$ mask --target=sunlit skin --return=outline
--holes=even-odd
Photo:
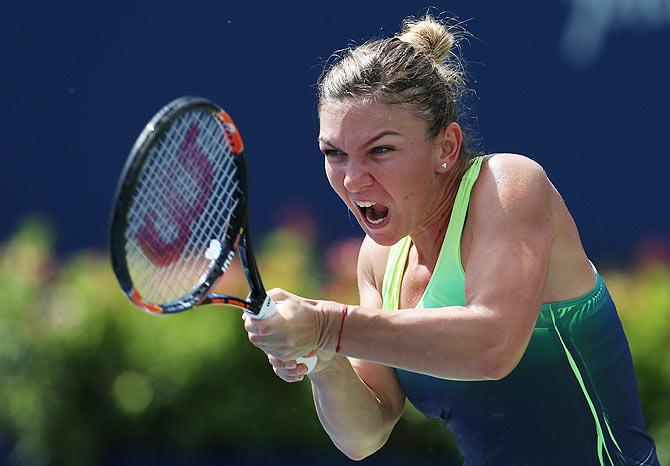
[[[324,155],[325,169],[330,184],[354,215],[364,232],[378,244],[389,246],[408,235],[412,236],[417,263],[432,269],[438,257],[457,190],[457,184],[453,168],[462,144],[461,126],[454,122],[445,127],[434,138],[427,135],[427,124],[416,116],[413,110],[404,106],[386,104],[365,99],[324,103],[319,114],[320,120],[319,148]],[[329,334],[318,336],[305,320],[295,318],[296,310],[289,311],[287,306],[285,317],[285,330],[274,326],[273,332],[281,336],[285,331],[300,336],[302,324],[307,324],[302,332],[301,342],[293,342],[296,346],[315,347],[332,346],[332,342],[321,341]],[[301,300],[302,304],[324,312],[315,313],[321,320],[326,320],[330,310],[337,314],[343,306],[335,302],[305,300],[283,290],[270,290],[269,294],[276,302],[283,302],[287,299]],[[388,206],[388,218],[379,226],[369,224],[355,201],[371,201]],[[290,360],[285,362],[269,354],[269,358],[278,374],[287,381],[300,380],[306,374],[305,367]],[[269,335],[258,337],[250,335],[251,342],[271,353],[275,349]],[[317,371],[327,365],[334,355],[321,352]],[[259,322],[247,319],[247,329],[259,330]],[[328,326],[320,322],[316,325]]]
[[[465,285],[465,305],[423,309],[415,307],[434,270],[460,180],[454,169],[462,141],[461,129],[455,122],[444,127],[434,139],[426,135],[426,123],[407,108],[367,100],[326,103],[321,107],[319,145],[326,157],[325,166],[330,184],[350,209],[367,235],[360,250],[357,274],[361,305],[351,307],[344,328],[343,348],[335,354],[344,304],[301,298],[278,288],[267,293],[277,304],[278,314],[262,321],[244,318],[250,341],[266,353],[275,373],[288,383],[302,380],[307,373],[305,365],[296,363],[295,358],[318,353],[319,363],[309,375],[319,419],[335,444],[351,458],[361,459],[382,447],[401,414],[406,399],[393,367],[450,380],[500,380],[512,371],[525,352],[542,303],[559,301],[583,295],[594,286],[595,276],[582,247],[576,227],[561,198],[538,163],[517,154],[499,154],[485,159],[471,195],[461,243]],[[382,283],[390,246],[409,234],[413,242],[402,283],[399,309],[391,313],[382,311]],[[366,216],[354,201],[371,201],[383,206],[380,224],[373,224]]]
[[[391,245],[407,235],[411,236],[418,252],[420,260],[430,263],[436,259],[445,232],[457,189],[452,169],[462,142],[462,133],[457,123],[449,124],[434,138],[427,136],[427,124],[407,107],[366,100],[324,103],[320,112],[319,148],[325,154],[325,169],[331,186],[353,213],[364,232],[380,245]],[[353,201],[373,201],[388,207],[388,218],[380,228],[366,221],[361,210]],[[441,167],[446,161],[447,167]]]
[[[418,311],[414,309],[431,276],[439,254],[460,180],[454,169],[463,139],[459,125],[451,122],[432,138],[427,136],[426,123],[409,108],[362,99],[324,103],[321,107],[319,145],[325,156],[325,167],[330,183],[367,234],[359,258],[358,278],[361,303],[347,320],[347,350],[353,356],[430,375],[459,380],[485,380],[503,376],[514,368],[524,351],[541,304],[579,297],[594,285],[595,277],[583,250],[574,222],[541,166],[526,157],[502,153],[485,161],[473,191],[461,245],[465,282],[466,305]],[[250,341],[268,354],[277,374],[288,381],[300,380],[305,368],[290,361],[318,349],[322,351],[314,375],[327,367],[336,344],[343,304],[301,298],[282,290],[270,290],[268,294],[278,303],[279,315],[263,321],[245,320]],[[413,238],[401,292],[400,311],[380,314],[383,276],[389,247],[408,234]],[[381,224],[372,224],[356,202],[369,201],[384,206]],[[421,358],[431,352],[435,359]]]
[[[437,259],[447,226],[457,189],[453,168],[462,144],[462,131],[457,123],[450,123],[434,137],[427,135],[427,124],[416,116],[412,109],[398,105],[391,105],[366,99],[351,100],[325,103],[319,113],[320,121],[319,148],[324,155],[326,173],[332,187],[351,211],[367,235],[379,245],[390,245],[411,234],[418,263],[432,269]],[[332,342],[325,342],[304,319],[295,318],[296,311],[287,307],[283,326],[273,328],[273,334],[282,335],[287,332],[305,337],[295,346],[316,347],[332,346]],[[270,290],[269,294],[277,302],[284,302],[287,298],[301,301],[303,305],[325,311],[314,313],[325,321],[330,309],[337,315],[343,305],[334,302],[305,300],[283,290]],[[353,201],[371,201],[388,206],[388,217],[381,226],[370,225]],[[278,374],[287,381],[301,380],[307,368],[292,361],[283,361],[270,354],[269,358]],[[251,334],[250,341],[273,354],[273,342],[269,335],[255,336]],[[321,352],[317,370],[324,368],[334,355]],[[259,322],[246,319],[247,330],[264,333],[259,327]]]

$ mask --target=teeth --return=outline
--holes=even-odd
[[[383,218],[376,220],[372,220],[368,218],[367,220],[372,224],[378,224],[382,222],[385,218]]]
[[[375,202],[367,201],[355,201],[355,204],[360,207],[363,208],[370,207],[376,204]]]

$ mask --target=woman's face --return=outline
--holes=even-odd
[[[409,110],[402,106],[362,100],[324,103],[321,107],[319,145],[325,156],[325,168],[330,184],[352,212],[367,235],[380,245],[392,245],[405,236],[414,232],[429,218],[440,198],[438,191],[436,164],[441,148],[437,138],[430,140],[426,134],[426,123]]]

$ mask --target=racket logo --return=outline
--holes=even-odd
[[[191,124],[178,149],[176,160],[178,165],[173,176],[166,176],[163,181],[166,186],[152,208],[144,215],[142,226],[138,229],[137,238],[140,246],[148,259],[156,266],[166,267],[180,258],[191,234],[192,222],[197,220],[205,209],[213,192],[214,178],[214,170],[210,161],[203,151],[197,141],[200,130],[197,124]]]
[[[225,271],[227,270],[231,263],[234,257],[234,250],[230,250],[222,266],[222,270]]]

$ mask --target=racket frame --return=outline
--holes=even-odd
[[[136,306],[154,315],[177,313],[203,304],[224,304],[238,307],[255,319],[265,319],[277,313],[276,305],[267,294],[261,280],[252,246],[248,204],[248,182],[243,143],[233,121],[223,109],[204,98],[189,96],[176,99],[162,108],[145,127],[133,146],[122,172],[116,191],[110,220],[109,239],[110,254],[113,270],[123,291]],[[198,108],[212,110],[219,115],[232,152],[238,175],[240,198],[232,214],[233,223],[228,225],[228,232],[222,240],[221,253],[210,266],[204,280],[184,296],[164,304],[146,303],[133,285],[125,255],[125,228],[135,186],[154,144],[158,142],[181,112]],[[250,292],[246,300],[229,295],[209,293],[230,265],[237,251]],[[312,371],[319,360],[315,355],[310,357],[299,357],[296,361],[307,366],[308,373]],[[232,125],[236,131],[230,133],[228,125]]]
[[[231,216],[231,223],[224,238],[220,238],[222,252],[209,267],[204,279],[187,294],[172,301],[160,304],[146,302],[134,285],[128,269],[125,247],[125,234],[128,215],[137,181],[147,161],[152,149],[161,139],[170,128],[175,119],[185,111],[201,109],[218,114],[222,121],[222,127],[226,135],[230,137],[227,124],[235,125],[224,110],[210,101],[201,97],[187,96],[176,99],[165,106],[153,117],[140,134],[132,148],[122,172],[116,191],[110,221],[109,245],[112,267],[122,289],[131,301],[140,308],[153,314],[169,314],[183,311],[198,305],[213,303],[234,305],[257,315],[262,305],[266,295],[251,247],[247,205],[248,187],[247,174],[243,146],[240,139],[237,148],[233,153],[238,176],[240,196]],[[233,260],[236,250],[240,251],[240,258],[248,285],[251,292],[246,300],[227,295],[217,294],[208,294]],[[229,144],[232,152],[236,144]]]

